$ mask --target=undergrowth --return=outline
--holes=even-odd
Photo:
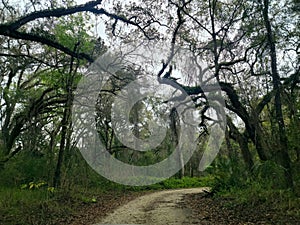
[[[214,174],[214,178],[211,187],[212,193],[214,194],[214,198],[223,198],[230,199],[225,207],[234,208],[242,207],[247,209],[256,208],[272,208],[276,213],[281,214],[295,216],[300,218],[300,191],[299,186],[300,178],[297,172],[294,176],[295,190],[290,190],[285,187],[284,173],[284,169],[272,162],[268,161],[256,164],[250,174],[242,165],[235,163],[231,163],[229,160],[219,159],[212,167],[210,172]]]
[[[57,189],[50,187],[49,188],[45,182],[31,182],[23,184],[18,187],[11,187],[0,186],[0,225],[26,225],[30,224],[35,225],[56,224],[65,218],[67,218],[76,213],[82,205],[93,204],[97,203],[98,199],[105,195],[112,193],[115,195],[118,193],[137,192],[152,190],[173,189],[205,186],[213,180],[209,177],[203,178],[189,178],[187,177],[182,179],[171,178],[153,185],[140,187],[134,187],[117,184],[103,179],[97,182],[84,187],[80,185],[72,185],[72,187]]]

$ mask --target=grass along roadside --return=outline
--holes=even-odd
[[[35,225],[48,225],[52,224],[63,225],[67,224],[74,225],[84,224],[85,225],[96,223],[99,219],[119,206],[125,204],[137,197],[155,190],[173,189],[209,186],[212,184],[212,177],[208,177],[199,178],[185,178],[181,179],[171,178],[159,183],[148,186],[140,187],[132,187],[116,184],[106,180],[102,180],[96,187],[87,187],[75,186],[71,189],[54,190],[45,186],[30,188],[30,183],[26,188],[16,187],[12,188],[4,187],[0,187],[0,225],[26,225],[30,224]],[[300,220],[300,199],[291,192],[287,190],[283,190],[266,188],[257,182],[254,182],[250,185],[242,187],[232,187],[215,193],[212,197],[205,194],[193,195],[187,196],[184,204],[193,209],[195,220],[199,220],[208,224],[295,224]]]
[[[140,187],[131,187],[118,184],[103,180],[94,186],[90,187],[73,186],[72,189],[67,188],[61,189],[54,189],[46,185],[42,185],[42,182],[25,184],[20,187],[0,187],[0,225],[26,225],[30,224],[34,225],[67,224],[87,224],[96,222],[103,216],[117,207],[133,199],[150,191],[168,189],[173,189],[206,186],[212,179],[208,177],[202,178],[185,178],[181,179],[171,178],[153,185]]]
[[[12,225],[17,224],[22,225],[29,224],[36,225],[41,224],[45,225],[52,224],[72,224],[79,217],[80,221],[90,222],[97,219],[98,216],[102,216],[109,211],[118,206],[134,198],[140,194],[139,192],[114,190],[113,192],[109,192],[94,188],[88,190],[80,189],[70,191],[62,190],[51,193],[47,190],[40,189],[32,190],[22,190],[18,188],[0,188],[0,225]],[[92,208],[102,208],[96,214],[88,211]]]
[[[197,224],[241,225],[248,224],[255,224],[294,225],[299,224],[300,218],[300,198],[298,197],[292,192],[288,190],[280,190],[263,188],[259,183],[254,183],[244,188],[235,188],[225,191],[216,193],[212,195],[204,193],[193,195],[189,195],[185,196],[183,204],[193,212],[193,217],[201,223],[195,223]]]

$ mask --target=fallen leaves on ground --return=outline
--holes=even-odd
[[[131,192],[125,192],[121,193],[121,192],[114,193],[113,191],[109,193],[105,193],[95,197],[97,201],[93,203],[83,203],[78,206],[78,211],[74,214],[67,218],[64,218],[56,222],[57,225],[88,225],[96,223],[103,217],[107,215],[110,211],[111,212],[118,207],[129,202],[139,196],[143,195],[145,193]]]
[[[209,197],[204,193],[199,194],[189,194],[185,196],[182,203],[184,207],[189,208],[192,212],[192,218],[190,218],[191,224],[212,225],[258,225],[270,225],[268,224],[277,225],[281,224],[284,225],[295,225],[300,224],[300,216],[291,216],[277,210],[271,205],[263,204],[265,203],[252,205],[251,203],[247,204],[239,204],[235,202],[233,198],[217,197]]]

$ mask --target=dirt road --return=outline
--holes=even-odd
[[[180,204],[184,195],[193,193],[197,193],[201,192],[206,188],[193,188],[191,189],[170,190],[157,192],[140,197],[119,208],[95,225],[106,224],[137,224],[162,225],[191,224],[193,223],[190,210],[184,207]]]

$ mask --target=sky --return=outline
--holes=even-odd
[[[97,28],[96,26],[94,31],[91,31],[98,36],[99,36],[105,41],[107,41],[107,35],[105,33],[105,25],[102,19],[98,19],[97,22]],[[76,0],[74,1],[78,3],[76,4],[84,4],[92,0]],[[93,15],[92,19],[95,23],[96,21],[96,16],[95,18]]]

